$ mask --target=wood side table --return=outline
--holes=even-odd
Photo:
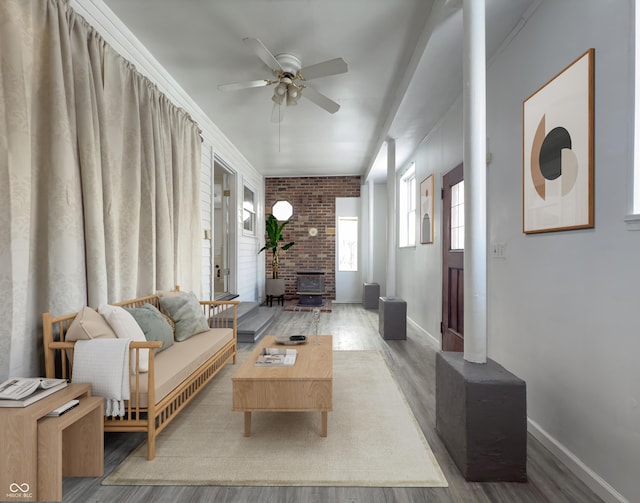
[[[0,408],[0,500],[23,501],[62,501],[62,476],[98,477],[104,474],[103,401],[101,397],[91,396],[90,384],[71,383],[66,387],[26,407],[12,408]],[[73,399],[81,401],[76,407],[57,417],[47,417],[46,414]]]

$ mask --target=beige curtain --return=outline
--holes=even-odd
[[[199,206],[200,140],[198,126],[112,49],[62,0],[1,0],[0,5],[0,236],[0,343],[0,377],[41,374],[41,312],[48,311],[58,314],[74,311],[86,304],[93,305],[129,298],[180,284],[185,289],[200,288],[199,237],[200,221]]]

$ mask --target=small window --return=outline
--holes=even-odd
[[[243,211],[243,228],[245,233],[248,234],[255,235],[256,229],[256,217],[255,194],[250,188],[245,185],[244,188]]]
[[[450,221],[451,243],[451,250],[464,250],[465,239],[464,232],[465,228],[464,205],[464,180],[451,187],[451,217]]]
[[[284,200],[280,200],[275,203],[272,207],[272,213],[278,221],[288,221],[293,214],[293,208],[290,202]]]
[[[415,246],[416,224],[416,190],[415,163],[411,163],[410,167],[403,175],[400,180],[399,191],[399,246],[404,247]]]
[[[358,217],[338,217],[338,271],[345,272],[358,270]]]

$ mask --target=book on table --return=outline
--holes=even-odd
[[[262,348],[257,360],[256,361],[256,365],[261,366],[290,366],[294,365],[297,357],[297,350],[293,349],[273,348]]]
[[[62,389],[67,386],[67,379],[42,378],[38,377],[36,378],[12,378],[0,384],[0,407],[25,407],[33,403]]]

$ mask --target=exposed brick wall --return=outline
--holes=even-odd
[[[280,253],[279,278],[285,278],[286,298],[297,297],[296,292],[297,270],[319,269],[325,271],[325,299],[335,299],[335,197],[359,197],[361,181],[359,176],[334,177],[267,178],[265,184],[265,215],[271,213],[271,207],[277,200],[288,200],[293,206],[293,215],[283,232],[285,243],[293,240],[296,244],[288,250]],[[267,279],[272,277],[272,252],[265,254]],[[308,232],[310,227],[315,227],[319,232],[314,238]]]

